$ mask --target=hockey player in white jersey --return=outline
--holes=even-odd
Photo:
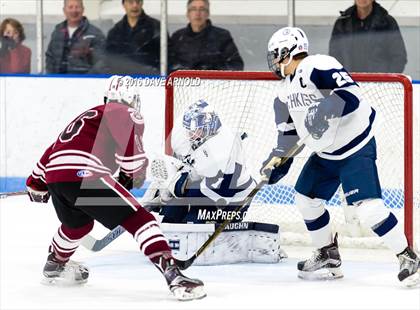
[[[400,281],[409,282],[418,279],[419,258],[408,245],[402,226],[392,212],[386,209],[381,198],[381,191],[376,164],[376,146],[372,128],[375,118],[375,111],[361,95],[359,86],[335,58],[324,55],[308,55],[308,41],[304,32],[299,28],[285,27],[274,33],[268,43],[268,66],[282,80],[287,91],[279,95],[274,102],[275,119],[278,131],[278,144],[264,163],[262,171],[271,171],[269,184],[277,183],[288,171],[293,159],[288,160],[285,165],[276,166],[278,159],[285,155],[291,147],[300,140],[314,152],[307,161],[301,172],[295,187],[296,193],[296,203],[304,219],[307,228],[317,249],[311,258],[298,263],[299,276],[303,278],[317,277],[317,270],[326,270],[329,278],[342,278],[340,255],[338,249],[337,236],[333,237],[330,225],[330,216],[324,205],[334,194],[341,183],[348,205],[356,205],[356,211],[362,225],[371,228],[398,257],[400,265],[398,277]]]
[[[202,265],[213,265],[243,262],[276,263],[288,256],[280,247],[279,229],[277,225],[243,221],[250,203],[244,203],[257,184],[247,169],[242,151],[242,142],[244,134],[234,133],[205,100],[199,100],[188,107],[180,117],[175,120],[171,136],[171,142],[175,157],[165,156],[163,160],[152,160],[151,174],[165,180],[160,187],[160,195],[162,222],[165,227],[164,231],[176,255],[190,257],[200,248],[220,222],[230,221],[221,234],[194,263]]]
[[[199,223],[212,222],[222,222],[227,219],[235,221],[241,221],[246,207],[239,212],[233,212],[237,205],[242,203],[256,185],[256,183],[247,170],[244,164],[241,145],[241,138],[230,130],[228,126],[223,126],[217,113],[203,100],[199,100],[190,106],[182,116],[182,128],[181,121],[175,123],[175,127],[172,133],[172,145],[175,156],[184,162],[181,169],[174,174],[168,184],[168,188],[172,196],[176,198],[162,208],[163,221],[176,223],[187,222]]]

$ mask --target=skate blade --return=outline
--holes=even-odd
[[[184,287],[179,287],[173,290],[172,292],[175,297],[176,298],[181,301],[188,301],[197,299],[201,299],[207,296],[204,290],[204,286],[199,286],[187,291],[188,288]]]
[[[415,288],[420,287],[420,270],[417,271],[417,272],[403,280],[402,283],[405,287],[410,288]]]
[[[324,280],[322,281],[329,280],[333,280],[343,278],[343,274],[341,270],[342,269],[338,267],[336,268],[325,268],[315,271],[299,271],[298,276],[298,278],[300,278],[304,280],[315,281]]]
[[[87,279],[82,280],[78,280],[63,278],[58,277],[52,278],[43,277],[40,282],[41,282],[41,284],[48,286],[58,286],[62,287],[77,286],[84,285],[86,282],[87,284]]]

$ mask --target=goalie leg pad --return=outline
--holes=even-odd
[[[277,263],[288,256],[280,247],[279,229],[277,225],[268,225],[270,229],[263,227],[254,227],[259,223],[245,222],[240,222],[234,223],[227,227],[227,231],[223,231],[195,261],[194,265],[211,265],[230,264],[244,262],[267,263]],[[215,230],[215,224],[162,224],[162,229],[175,256],[179,259],[185,260],[191,257],[201,246]]]
[[[296,197],[296,203],[304,219],[307,228],[311,236],[313,244],[316,248],[321,248],[331,243],[332,241],[332,236],[329,213],[325,208],[324,200],[315,198],[316,199],[312,199],[297,192]]]

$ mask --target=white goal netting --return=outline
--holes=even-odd
[[[240,134],[247,133],[247,138],[242,142],[248,168],[255,178],[259,180],[259,171],[262,163],[276,144],[277,138],[273,109],[273,101],[282,90],[280,82],[267,72],[178,71],[170,76],[171,83],[167,82],[166,131],[171,131],[173,120],[180,116],[190,104],[200,99],[204,99],[212,105],[218,113],[223,124],[227,124]],[[364,97],[369,100],[377,112],[375,131],[378,151],[378,158],[377,162],[382,189],[382,195],[386,206],[396,214],[405,224],[408,238],[419,235],[420,192],[418,159],[420,155],[419,146],[419,121],[410,111],[411,84],[403,75],[371,74],[357,74],[353,76],[358,82],[362,89]],[[295,159],[288,175],[277,184],[264,187],[256,196],[246,218],[253,221],[278,224],[282,230],[282,242],[294,244],[299,243],[306,244],[310,242],[303,220],[294,203],[295,199],[294,185],[302,167],[311,152],[306,149]],[[345,206],[345,202],[339,189],[332,199],[326,203],[332,218],[333,229],[339,232],[342,244],[359,247],[381,247],[380,240],[368,229],[363,229],[353,217],[354,212],[351,207]],[[414,162],[409,156],[409,141],[413,144]],[[410,131],[410,117],[413,117],[414,130]],[[414,185],[410,180],[410,171],[414,174]],[[412,190],[414,194],[413,199],[406,199]]]

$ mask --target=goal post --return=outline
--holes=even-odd
[[[282,89],[281,81],[270,72],[222,71],[185,71],[171,72],[166,81],[165,144],[165,153],[172,154],[170,135],[175,121],[188,106],[199,99],[204,99],[214,106],[222,121],[239,133],[247,132],[248,137],[244,142],[244,151],[248,167],[255,178],[259,176],[259,169],[271,150],[276,145],[277,133],[274,120],[273,101]],[[413,245],[420,209],[419,184],[413,184],[413,173],[415,173],[414,182],[418,182],[418,167],[414,167],[413,156],[420,156],[419,145],[413,146],[413,141],[418,141],[420,137],[413,137],[413,92],[411,80],[403,74],[353,73],[352,77],[361,87],[363,95],[377,111],[377,127],[375,132],[378,148],[378,170],[383,191],[382,195],[386,206],[395,212],[400,213],[399,219],[404,221],[405,232],[409,243]],[[294,205],[294,191],[293,187],[301,168],[310,154],[306,153],[295,160],[288,175],[277,184],[263,189],[257,196],[249,211],[252,220],[279,224],[282,231],[298,227],[298,234],[306,233],[303,222]],[[343,207],[344,200],[339,191],[326,205],[339,215],[336,225],[338,231],[345,221]]]

